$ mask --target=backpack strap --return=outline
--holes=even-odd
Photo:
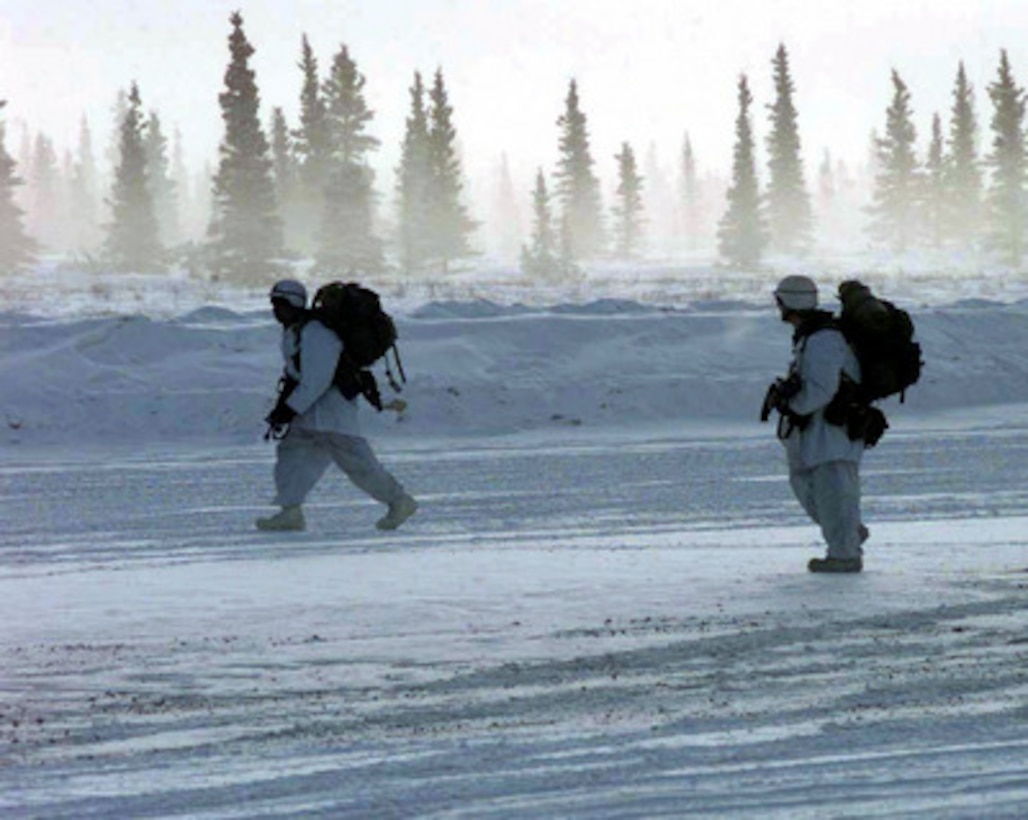
[[[401,384],[396,379],[390,366],[388,354],[391,349],[393,355],[400,379],[403,384],[407,382],[398,348],[395,343],[389,348],[383,358],[385,365],[387,377],[391,388],[396,392],[402,392]]]

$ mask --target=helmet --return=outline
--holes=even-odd
[[[306,308],[307,296],[307,291],[303,284],[295,280],[281,280],[274,285],[271,290],[269,296],[272,301],[279,300],[284,301],[297,308],[302,309]]]
[[[781,280],[774,292],[775,297],[780,307],[791,310],[798,311],[812,310],[818,307],[818,293],[816,284],[810,278],[800,275],[790,275]]]

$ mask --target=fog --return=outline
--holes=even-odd
[[[182,192],[195,200],[183,222],[202,233],[207,185],[205,166],[215,161],[222,128],[217,100],[227,62],[228,16],[239,8],[251,44],[264,124],[275,106],[282,106],[290,125],[296,127],[301,79],[298,67],[301,37],[307,34],[323,71],[340,45],[346,44],[367,80],[366,95],[375,116],[369,131],[382,142],[374,160],[381,209],[389,212],[413,73],[444,70],[453,107],[471,208],[483,225],[482,249],[495,253],[528,230],[528,198],[537,168],[551,174],[557,158],[557,126],[569,80],[576,79],[607,207],[616,184],[614,155],[624,141],[632,144],[649,185],[649,234],[659,253],[675,217],[665,202],[677,188],[682,144],[687,133],[701,174],[712,191],[707,233],[719,215],[717,199],[731,163],[736,82],[742,72],[751,79],[758,168],[764,169],[772,58],[779,42],[789,49],[808,185],[813,189],[825,154],[850,177],[852,198],[841,205],[844,211],[860,210],[871,133],[883,129],[891,92],[889,73],[895,67],[910,88],[922,151],[926,148],[932,114],[948,115],[954,76],[961,60],[975,90],[980,129],[988,128],[987,86],[995,77],[1000,49],[1007,49],[1019,79],[1028,66],[1028,7],[1008,0],[893,3],[873,0],[855,8],[832,3],[820,8],[789,0],[679,3],[663,0],[546,3],[541,0],[422,2],[356,0],[345,4],[310,1],[287,4],[182,0],[172,5],[99,0],[88,15],[60,0],[0,7],[0,99],[6,99],[7,148],[18,161],[35,135],[47,134],[59,160],[75,152],[83,117],[89,125],[101,174],[108,173],[115,97],[136,80],[147,111],[158,111],[169,137],[178,134],[189,181]],[[510,231],[511,214],[496,214],[501,162],[505,159],[520,212],[520,230]],[[851,216],[821,213],[826,242],[860,241]]]

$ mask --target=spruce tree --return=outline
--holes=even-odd
[[[171,173],[176,192],[182,240],[192,246],[194,241],[201,236],[206,225],[206,217],[202,218],[198,215],[197,198],[187,165],[181,130],[177,126],[173,135]],[[205,182],[202,188],[205,197],[207,194],[208,186]]]
[[[931,137],[924,171],[922,203],[923,222],[927,240],[932,247],[937,248],[941,247],[945,239],[945,202],[946,188],[945,177],[947,161],[944,151],[944,141],[941,117],[937,113],[933,115]]]
[[[733,151],[732,180],[727,193],[727,209],[718,226],[718,248],[721,255],[730,266],[744,268],[758,265],[767,243],[767,236],[761,212],[759,185],[756,171],[755,148],[750,113],[752,98],[746,75],[742,74],[737,87],[738,112],[735,125],[736,139]]]
[[[917,237],[919,208],[922,191],[920,171],[915,152],[916,132],[912,117],[910,93],[897,71],[893,70],[891,75],[893,88],[893,98],[887,111],[885,136],[877,140],[876,145],[878,171],[875,176],[870,214],[872,218],[868,230],[874,240],[887,244],[895,251],[902,252],[908,249]]]
[[[656,143],[650,140],[647,148],[642,176],[645,181],[642,194],[642,210],[645,215],[645,234],[654,240],[662,243],[676,234],[678,211],[674,184],[669,182],[668,173],[661,161]]]
[[[379,140],[366,132],[374,115],[364,97],[365,80],[344,44],[335,57],[328,77],[323,86],[323,93],[329,149],[328,175],[325,187],[325,200],[317,256],[317,270],[331,276],[348,276],[381,270],[384,266],[382,244],[375,234],[373,181],[374,175],[367,156],[379,146]]]
[[[30,233],[37,238],[43,247],[55,251],[63,250],[66,232],[61,213],[61,182],[57,156],[51,137],[38,132],[33,142],[32,157],[28,175],[28,187],[29,196],[27,225]]]
[[[586,115],[581,110],[576,80],[571,79],[565,103],[565,112],[556,120],[560,130],[558,163],[556,175],[557,191],[573,258],[589,258],[601,252],[604,244],[604,232],[599,181],[593,171],[594,161],[591,156]]]
[[[428,117],[425,101],[425,90],[420,72],[415,72],[413,84],[410,89],[411,109],[407,119],[399,166],[396,173],[398,247],[400,266],[406,273],[415,273],[424,267],[430,255],[431,206],[430,193],[432,189],[433,176]]]
[[[431,169],[430,209],[431,226],[431,254],[445,274],[453,260],[472,255],[469,237],[478,225],[469,216],[462,200],[464,185],[460,160],[457,150],[457,134],[453,119],[453,108],[449,101],[442,70],[437,68],[432,87],[429,92],[429,129],[428,138]]]
[[[621,150],[615,157],[618,168],[618,185],[616,191],[617,199],[613,211],[615,219],[615,253],[618,258],[627,259],[634,257],[637,252],[642,230],[643,199],[642,201],[643,179],[639,174],[633,150],[628,142],[623,142]]]
[[[71,247],[78,252],[91,252],[96,250],[101,240],[98,221],[99,186],[97,169],[93,152],[91,132],[86,117],[81,117],[77,153],[69,182],[69,194],[72,223]]]
[[[681,206],[682,218],[681,223],[688,247],[693,250],[698,246],[702,229],[701,223],[702,205],[702,195],[698,176],[696,159],[690,136],[687,132],[684,138],[681,155]]]
[[[300,99],[299,126],[293,133],[295,153],[298,159],[299,170],[295,204],[295,222],[297,229],[293,237],[300,251],[309,254],[315,252],[322,227],[325,187],[329,174],[331,148],[325,103],[318,71],[318,64],[306,35],[302,37],[300,67],[303,78]]]
[[[121,131],[129,106],[127,92],[123,89],[118,89],[115,100],[111,108],[111,122],[110,137],[104,151],[104,157],[108,168],[112,169],[117,168],[121,161],[120,153]]]
[[[510,170],[507,154],[503,153],[500,157],[496,177],[496,183],[491,222],[496,227],[494,237],[500,257],[506,260],[512,260],[517,258],[521,242],[522,231],[521,218]]]
[[[821,202],[825,203],[830,205],[834,199],[837,192],[831,155],[829,149],[824,149],[820,166],[818,172],[818,196]]]
[[[36,260],[37,243],[24,231],[23,212],[16,202],[15,197],[16,188],[24,183],[17,175],[15,161],[6,151],[5,126],[1,111],[6,105],[6,100],[0,100],[0,274],[17,272],[32,264]]]
[[[530,278],[547,280],[554,278],[559,270],[557,251],[557,237],[554,228],[551,201],[542,169],[538,169],[535,186],[532,192],[533,226],[530,245],[523,245],[521,255],[521,269],[523,274]]]
[[[973,91],[966,77],[964,66],[961,61],[954,86],[947,149],[947,159],[944,170],[945,192],[943,202],[946,235],[956,246],[966,248],[977,240],[981,231],[982,213],[983,183],[981,165],[977,155],[978,124],[975,112]]]
[[[765,202],[770,244],[775,250],[788,253],[808,251],[811,241],[812,215],[809,195],[806,186],[800,153],[801,145],[796,110],[793,100],[795,88],[790,72],[786,47],[781,43],[772,62],[775,100],[768,108],[770,112],[770,131],[767,138],[769,178]]]
[[[298,236],[300,232],[299,223],[301,218],[298,212],[299,180],[299,166],[294,146],[294,141],[282,108],[277,106],[272,109],[272,117],[269,129],[272,172],[276,200],[283,225],[283,242],[286,247],[292,249],[299,247]]]
[[[993,105],[993,115],[991,121],[992,149],[986,160],[991,170],[991,179],[987,194],[988,242],[991,248],[1000,253],[1004,262],[1010,265],[1019,265],[1025,250],[1026,214],[1025,192],[1026,174],[1025,134],[1025,91],[1015,82],[1006,50],[1002,50],[997,79],[987,89]]]
[[[158,228],[161,244],[166,247],[176,245],[180,240],[180,230],[177,192],[171,174],[171,163],[168,150],[168,140],[164,134],[158,112],[151,111],[145,128],[144,147],[146,156],[147,180]]]
[[[213,215],[208,232],[214,273],[238,282],[267,283],[281,270],[277,261],[282,255],[282,226],[277,213],[268,144],[259,120],[259,93],[249,61],[254,52],[244,33],[242,16],[237,12],[230,17],[232,29],[229,39],[230,60],[225,76],[225,90],[218,96],[226,133],[219,147],[219,167],[213,185]]]
[[[109,203],[112,219],[108,226],[104,250],[106,260],[113,270],[120,272],[156,272],[164,269],[164,251],[161,245],[151,192],[148,185],[142,104],[137,84],[133,83],[126,99],[128,106],[120,131],[119,153],[120,161],[116,169]]]

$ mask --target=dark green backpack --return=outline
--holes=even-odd
[[[375,291],[353,282],[346,283],[335,281],[322,286],[315,294],[311,310],[313,317],[335,332],[343,342],[344,350],[337,367],[335,384],[348,399],[362,393],[372,405],[381,410],[382,404],[375,377],[368,368],[381,359],[385,360],[386,373],[392,388],[398,392],[401,388],[389,364],[387,353],[392,351],[400,381],[406,381],[396,344],[398,336],[395,324],[391,316],[383,310],[379,296]]]
[[[857,356],[861,369],[860,397],[867,403],[898,394],[903,402],[906,389],[919,380],[923,366],[921,345],[915,341],[914,324],[908,312],[895,306],[892,302],[876,297],[867,286],[857,280],[849,280],[839,285],[839,298],[842,304],[838,325]]]

